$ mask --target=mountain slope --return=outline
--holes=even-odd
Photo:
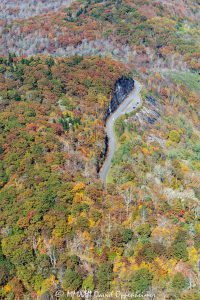
[[[0,265],[1,299],[55,299],[59,294],[61,299],[74,299],[67,292],[86,289],[94,293],[112,293],[117,300],[120,296],[116,291],[134,293],[135,298],[141,299],[137,293],[154,295],[154,299],[199,299],[199,259],[200,236],[199,216],[200,182],[200,158],[199,49],[199,2],[191,0],[147,1],[139,0],[75,1],[68,7],[69,1],[35,1],[1,1],[1,7],[6,8],[6,12],[1,12],[0,31],[0,132]],[[105,159],[105,117],[116,81],[123,76],[137,80],[142,84],[141,96],[143,104],[138,110],[119,118],[115,123],[116,147],[105,190],[97,172]]]

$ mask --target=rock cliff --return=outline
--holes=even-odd
[[[117,109],[120,104],[127,96],[130,93],[134,86],[134,81],[132,78],[128,78],[124,76],[123,76],[117,80],[115,84],[114,90],[112,96],[108,109],[107,108],[104,118],[105,122],[109,116]]]
[[[113,112],[114,112],[127,96],[130,93],[134,86],[134,81],[132,78],[128,78],[124,76],[123,76],[117,80],[113,91],[111,100],[104,116],[105,123],[107,119]],[[105,140],[105,142],[104,147],[101,153],[99,161],[98,161],[96,166],[97,174],[100,170],[100,168],[105,158],[106,154],[108,150],[108,138],[106,135]]]

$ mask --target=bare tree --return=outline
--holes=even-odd
[[[55,249],[54,245],[51,244],[50,241],[49,241],[45,239],[44,242],[44,246],[46,249],[48,257],[49,256],[51,264],[53,267],[54,268],[55,268],[57,260],[56,259]]]
[[[133,200],[132,195],[132,188],[130,187],[128,188],[124,191],[122,195],[124,200],[125,206],[126,204],[126,208],[127,218],[129,215],[129,208],[130,204]]]

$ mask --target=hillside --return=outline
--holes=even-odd
[[[101,299],[122,299],[122,293],[133,293],[128,299],[199,300],[200,244],[199,204],[200,196],[200,116],[199,59],[200,55],[199,30],[199,2],[192,0],[158,0],[146,1],[140,0],[94,1],[90,0],[68,1],[1,1],[0,24],[0,220],[0,299],[79,299],[77,292],[85,289],[92,292],[89,299],[98,299],[97,294],[101,294]],[[142,85],[141,95],[142,103],[140,107],[118,118],[114,127],[117,144],[105,185],[101,181],[98,173],[105,159],[106,144],[105,117],[117,83],[120,78],[135,79]]]

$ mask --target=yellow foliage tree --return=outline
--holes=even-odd
[[[74,185],[76,186],[73,187],[73,191],[76,192],[84,189],[85,187],[85,183],[81,182],[78,183]]]

